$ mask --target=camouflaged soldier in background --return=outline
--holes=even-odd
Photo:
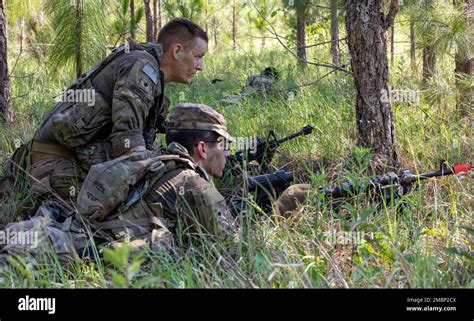
[[[229,144],[232,139],[228,133],[224,117],[209,106],[198,104],[179,104],[171,110],[170,119],[166,124],[166,139],[168,146],[163,155],[152,158],[143,157],[138,153],[109,162],[93,166],[88,174],[78,198],[79,213],[88,220],[97,221],[96,226],[106,231],[118,241],[130,239],[135,247],[151,245],[152,249],[163,245],[168,250],[173,248],[177,236],[222,237],[234,231],[233,219],[226,205],[225,200],[215,187],[210,177],[221,177],[224,168]]]
[[[207,51],[207,33],[188,19],[178,18],[172,20],[162,28],[158,37],[158,43],[131,44],[116,49],[103,61],[81,76],[66,92],[90,91],[92,95],[90,101],[60,102],[55,105],[38,130],[29,146],[31,151],[31,165],[28,172],[38,179],[40,183],[33,180],[32,185],[38,195],[46,193],[52,189],[65,199],[74,198],[90,166],[139,150],[151,149],[157,131],[164,132],[163,124],[167,111],[164,94],[164,83],[171,82],[190,84],[195,73],[203,69],[202,59]],[[4,184],[0,180],[0,195],[8,195],[8,192],[2,192],[2,185],[11,186],[11,181]]]
[[[262,71],[260,75],[255,75],[251,76],[247,79],[246,84],[242,90],[239,95],[231,95],[220,101],[221,104],[230,105],[237,104],[243,100],[250,96],[261,95],[265,97],[272,95],[278,92],[278,90],[275,84],[279,78],[279,73],[275,68],[271,67],[267,67]]]

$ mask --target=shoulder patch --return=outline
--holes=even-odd
[[[156,86],[158,82],[158,74],[154,67],[152,66],[148,63],[146,63],[142,70],[144,74],[145,74],[153,81]]]

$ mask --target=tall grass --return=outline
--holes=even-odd
[[[474,287],[473,270],[473,176],[465,178],[447,177],[426,181],[410,194],[391,204],[376,204],[360,194],[335,205],[317,195],[288,220],[274,222],[262,219],[253,208],[243,220],[242,228],[230,248],[218,241],[187,250],[176,257],[162,251],[135,253],[126,247],[109,252],[100,263],[76,262],[68,268],[54,263],[34,272],[20,265],[12,271],[2,271],[3,287],[252,287],[286,288],[291,287],[381,287],[385,288],[450,287]],[[368,151],[354,147],[357,137],[355,122],[354,91],[351,77],[341,73],[330,75],[315,85],[295,88],[299,84],[310,83],[324,74],[324,70],[311,69],[301,74],[289,54],[269,50],[260,54],[244,54],[214,53],[206,58],[206,69],[190,86],[172,85],[165,89],[173,104],[186,101],[210,104],[226,116],[230,132],[236,137],[265,136],[271,128],[279,135],[287,135],[310,123],[316,128],[312,135],[290,141],[280,148],[274,160],[275,167],[285,166],[285,170],[294,170],[300,179],[310,180],[314,185],[330,185],[343,180],[363,177],[372,155]],[[473,150],[472,125],[455,118],[455,105],[449,101],[441,107],[428,103],[427,93],[423,93],[420,105],[397,104],[394,108],[398,146],[404,167],[417,173],[436,169],[439,159],[445,159],[451,163],[472,161]],[[19,122],[13,127],[0,129],[0,140],[8,153],[12,152],[12,136],[28,139],[52,104],[52,94],[47,89],[58,91],[66,82],[44,74],[40,69],[33,77],[13,78],[13,97],[28,94],[14,100]],[[291,99],[283,89],[280,97],[271,97],[266,100],[250,98],[237,106],[221,106],[218,102],[225,94],[238,92],[249,75],[258,73],[270,64],[278,68],[281,74],[280,86],[294,93]],[[360,232],[364,237],[359,243],[329,242],[327,236],[335,232]],[[33,68],[26,62],[18,69],[26,73]],[[211,85],[209,81],[218,77],[224,81]],[[317,160],[319,172],[313,165]]]

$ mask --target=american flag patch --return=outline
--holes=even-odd
[[[158,83],[158,76],[157,72],[151,65],[147,63],[143,68],[143,73],[144,73],[153,81],[155,85]]]

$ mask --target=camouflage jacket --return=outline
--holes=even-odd
[[[189,160],[188,166],[179,166],[154,180],[152,186],[144,199],[146,203],[151,204],[161,203],[160,210],[161,213],[154,213],[167,219],[173,232],[199,234],[208,234],[216,236],[221,233],[231,232],[234,228],[233,219],[227,206],[224,198],[215,187],[212,181],[207,174],[193,159],[188,153],[186,149],[177,143],[171,143],[166,152],[170,154],[178,155],[182,158]]]
[[[162,155],[151,157],[139,152],[124,156],[105,163],[94,165],[86,178],[78,198],[79,214],[89,221],[95,221],[97,228],[107,231],[116,240],[120,242],[125,239],[139,240],[150,244],[153,249],[157,243],[171,247],[176,235],[208,235],[212,237],[232,231],[233,227],[232,218],[223,197],[216,189],[205,171],[194,161],[185,148],[176,143],[171,143]]]
[[[238,104],[249,96],[261,95],[265,97],[269,95],[273,95],[277,93],[278,89],[275,84],[275,81],[271,77],[259,75],[249,76],[245,85],[239,94],[230,95],[219,102],[222,104]]]
[[[148,132],[156,129],[156,125],[164,121],[166,111],[163,107],[164,93],[164,77],[159,65],[162,54],[161,44],[144,44],[133,46],[129,52],[121,48],[85,74],[61,96],[62,101],[56,104],[34,136],[36,140],[49,143],[58,144],[76,153],[79,158],[94,157],[94,153],[103,151],[104,146],[97,146],[97,142],[108,144],[111,148],[112,159],[139,145],[145,145],[145,138]],[[164,127],[158,125],[160,131],[164,132]]]

